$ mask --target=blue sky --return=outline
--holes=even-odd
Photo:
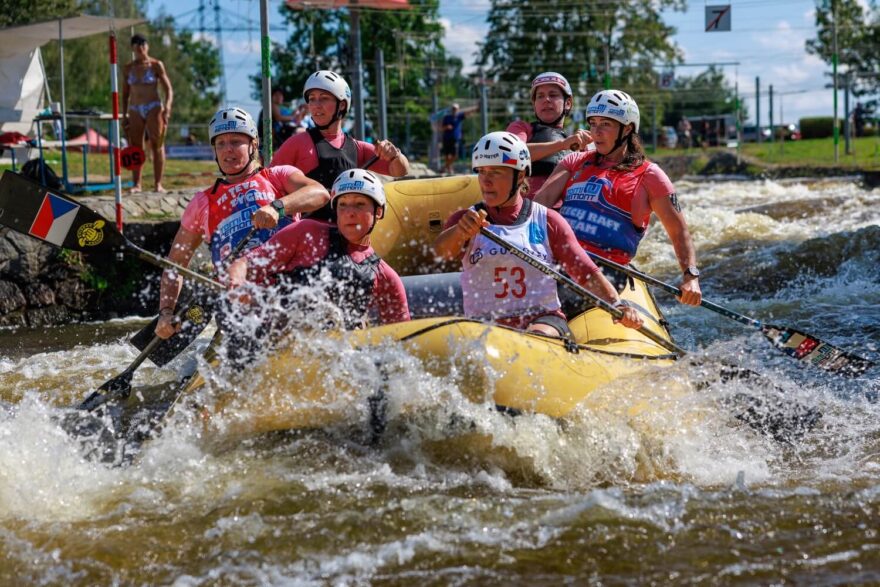
[[[804,48],[806,40],[815,36],[814,0],[732,0],[732,32],[704,32],[705,6],[708,2],[690,2],[687,12],[664,12],[664,19],[678,31],[673,40],[684,50],[685,63],[736,62],[740,65],[723,66],[723,71],[732,83],[738,81],[740,94],[747,102],[752,121],[755,113],[755,76],[761,76],[762,124],[768,121],[767,87],[773,83],[775,95],[774,120],[779,123],[781,114],[786,121],[794,121],[804,116],[831,115],[833,110],[833,91],[824,87],[830,80],[822,74],[829,68],[818,59],[807,54]],[[223,40],[229,102],[241,105],[256,115],[260,106],[251,98],[248,76],[259,70],[259,2],[255,0],[221,0],[222,7],[236,17],[224,19],[225,27],[231,21],[253,19],[254,27],[243,23],[242,29],[257,28],[235,32],[223,31]],[[489,0],[441,0],[441,18],[446,30],[445,44],[448,50],[462,58],[466,65],[472,61],[477,42],[486,36],[487,27],[485,21],[489,6]],[[175,17],[178,24],[198,28],[198,0],[151,1],[148,16],[155,16],[160,10]],[[282,25],[278,10],[282,0],[270,0],[270,20],[276,28]],[[676,70],[676,75],[696,75],[704,67],[683,67]],[[284,30],[271,30],[272,41],[283,42],[289,34]],[[207,29],[213,26],[213,13],[206,16]],[[844,95],[840,93],[839,108],[842,113]],[[712,0],[711,4],[724,4],[723,0]]]

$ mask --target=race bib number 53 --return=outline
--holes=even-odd
[[[509,295],[519,299],[525,297],[527,291],[525,279],[525,270],[521,267],[496,267],[494,273],[495,299],[506,299]]]

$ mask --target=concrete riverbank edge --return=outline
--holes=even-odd
[[[132,258],[96,262],[69,251],[63,251],[24,235],[0,227],[0,327],[26,327],[33,328],[62,324],[77,320],[99,320],[128,315],[153,315],[157,305],[159,270]],[[863,181],[868,188],[880,187],[880,172],[854,170],[850,168],[767,167],[722,151],[708,158],[702,153],[656,158],[657,163],[674,179],[729,178],[744,180],[846,177]],[[198,189],[193,188],[160,193],[124,194],[123,201],[126,236],[138,245],[162,255],[166,254],[178,226],[181,214]],[[87,195],[75,199],[112,221],[115,217],[115,201],[112,195]],[[422,165],[414,165],[414,177],[431,177],[433,173]]]

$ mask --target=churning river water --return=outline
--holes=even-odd
[[[90,461],[57,423],[59,414],[129,364],[136,354],[125,338],[145,323],[135,319],[33,332],[0,332],[0,585],[38,584],[291,585],[880,584],[880,367],[852,380],[802,366],[773,349],[759,333],[701,308],[686,308],[658,293],[676,339],[698,359],[616,381],[600,393],[623,398],[636,389],[649,394],[656,409],[636,422],[617,412],[581,412],[563,425],[543,416],[511,417],[464,400],[453,381],[412,370],[387,392],[419,399],[419,413],[392,422],[376,444],[365,441],[364,410],[354,410],[345,425],[326,430],[268,435],[218,446],[201,438],[201,429],[185,418],[173,421],[126,467]],[[682,182],[678,186],[698,251],[705,297],[739,312],[803,330],[880,363],[880,194],[848,181],[788,182]],[[742,392],[822,412],[815,429],[792,442],[779,442],[734,419],[725,400]],[[665,389],[719,359],[759,372],[761,380],[713,381],[671,401]],[[652,229],[636,262],[645,271],[675,282],[679,270],[662,229]],[[134,377],[135,388],[173,379],[181,360],[163,369],[144,364]],[[478,447],[459,440],[447,425],[450,420],[467,420],[488,439]]]

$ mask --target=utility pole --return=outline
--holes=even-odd
[[[773,143],[775,139],[774,119],[773,114],[774,109],[773,100],[774,96],[773,85],[770,83],[768,92],[769,112],[770,139],[770,142]]]
[[[851,142],[852,131],[850,121],[850,89],[851,79],[850,75],[851,71],[848,69],[844,76],[844,120],[843,118],[844,128],[845,154],[852,155]]]
[[[219,0],[212,0],[213,4],[215,21],[215,32],[219,55],[220,67],[220,77],[219,86],[221,103],[225,103],[227,94],[226,78],[225,73],[225,68],[223,56],[222,27],[221,26]]]
[[[756,105],[756,132],[757,136],[756,139],[759,144],[762,142],[761,124],[760,109],[760,77],[755,77]]]
[[[839,162],[839,132],[838,109],[838,41],[836,7],[836,0],[830,0],[832,9],[833,33],[833,54],[832,58],[833,72],[833,129],[834,159],[835,164]]]
[[[382,48],[376,49],[376,72],[378,107],[378,139],[383,140],[388,139],[387,120],[387,110],[384,65],[384,54]]]

